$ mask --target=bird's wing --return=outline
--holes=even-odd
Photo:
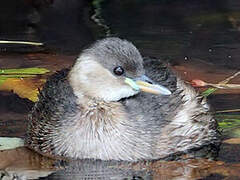
[[[39,100],[33,108],[28,120],[29,120],[26,141],[25,141],[28,146],[39,152],[43,152],[43,150],[51,152],[51,147],[48,147],[53,143],[49,142],[55,133],[57,133],[52,130],[56,130],[60,127],[65,127],[61,124],[67,123],[71,123],[71,116],[75,115],[77,111],[79,112],[78,106],[76,102],[76,97],[73,92],[73,90],[68,81],[67,76],[69,72],[69,69],[63,69],[49,77],[43,88],[39,94]]]

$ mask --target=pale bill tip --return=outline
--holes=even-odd
[[[151,88],[155,90],[156,91],[155,94],[164,95],[171,95],[172,94],[170,90],[167,88],[163,86],[157,84],[153,84],[152,86],[151,84]]]
[[[171,95],[172,93],[169,89],[165,87],[160,85],[155,85],[159,87],[158,88],[160,92],[160,94],[165,95]]]

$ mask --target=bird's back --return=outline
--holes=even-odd
[[[146,71],[146,75],[155,81],[155,82],[164,86],[171,90],[172,94],[171,96],[158,96],[146,93],[141,93],[132,98],[128,98],[121,101],[130,115],[131,114],[133,119],[141,114],[143,118],[139,122],[139,126],[148,133],[152,134],[152,140],[157,142],[155,149],[155,153],[158,158],[167,157],[192,151],[198,149],[204,149],[203,156],[207,155],[210,151],[215,157],[220,142],[219,137],[219,133],[217,129],[217,123],[211,114],[209,107],[205,99],[198,94],[193,88],[183,82],[165,63],[158,59],[149,58],[145,58],[144,67]]]

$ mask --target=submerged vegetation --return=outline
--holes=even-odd
[[[217,119],[219,126],[220,130],[225,137],[240,137],[240,114],[215,114],[215,118]]]

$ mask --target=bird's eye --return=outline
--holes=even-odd
[[[115,74],[119,76],[120,76],[124,73],[124,69],[120,66],[116,66],[118,67],[115,67],[113,71],[114,73]]]

